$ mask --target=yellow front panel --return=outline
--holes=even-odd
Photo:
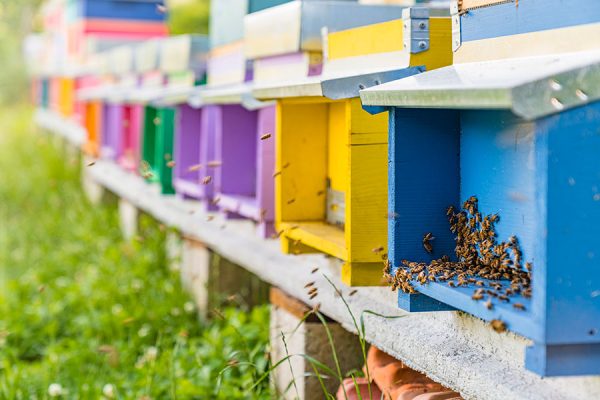
[[[328,147],[327,153],[328,161],[328,176],[332,190],[346,192],[348,181],[348,144],[350,129],[350,107],[347,101],[332,103],[329,107],[329,124]]]
[[[73,79],[67,78],[61,78],[59,82],[59,112],[65,116],[70,116],[73,114],[74,104],[74,91],[75,83]]]
[[[366,134],[385,134],[385,142],[387,142],[388,122],[388,112],[383,112],[375,115],[371,115],[363,109],[359,98],[350,99],[351,117],[351,122],[352,144],[355,140],[355,136]],[[380,139],[378,139],[373,143],[381,143]]]
[[[328,59],[333,60],[343,58],[372,54],[390,52],[403,50],[403,21],[400,19],[390,21],[332,33],[328,35]]]
[[[287,102],[279,100],[277,105],[276,128],[276,169],[275,186],[276,208],[276,222],[297,221],[321,221],[325,219],[325,196],[327,169],[327,151],[328,105],[324,103],[316,104]]]
[[[387,200],[388,186],[387,155],[388,147],[386,143],[381,144],[359,145],[350,146],[350,156],[349,190],[346,196],[346,241],[351,262],[382,262],[381,253],[375,254],[372,250],[381,247],[387,248]]]

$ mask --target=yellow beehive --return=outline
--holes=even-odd
[[[68,117],[72,116],[74,111],[75,93],[75,79],[71,77],[61,77],[59,80],[59,84],[58,103],[59,111],[63,116]]]
[[[356,286],[381,284],[383,260],[387,245],[387,174],[388,128],[387,113],[372,115],[363,110],[357,94],[337,100],[313,93],[321,90],[328,75],[336,78],[357,75],[351,72],[358,65],[366,65],[370,73],[380,65],[380,71],[424,66],[428,69],[449,65],[452,60],[450,17],[430,18],[430,49],[414,55],[404,49],[403,38],[403,20],[397,20],[328,34],[326,60],[319,90],[313,89],[315,80],[297,84],[298,91],[288,85],[272,85],[254,90],[256,97],[277,99],[276,132],[276,225],[280,233],[283,252],[295,254],[319,251],[343,260],[342,277],[345,283]]]

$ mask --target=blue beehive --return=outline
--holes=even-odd
[[[455,65],[361,91],[362,104],[374,111],[389,107],[389,261],[393,275],[410,293],[399,293],[399,306],[410,311],[463,310],[490,322],[499,330],[508,329],[534,340],[526,354],[526,367],[543,376],[600,374],[600,169],[600,44],[594,39],[600,36],[600,2],[589,0],[532,0],[519,2],[463,1],[461,11],[455,6],[454,35]],[[511,288],[502,273],[491,280],[483,279],[477,273],[432,280],[417,276],[414,262],[426,263],[425,278],[431,270],[431,262],[445,255],[465,261],[455,254],[457,232],[451,232],[445,209],[451,205],[457,209],[473,195],[477,200],[481,218],[498,214],[496,242],[520,243],[519,256],[511,256],[512,267],[532,265],[530,290],[518,290],[501,299],[493,285],[502,284],[501,292]],[[474,247],[482,260],[481,237]],[[428,232],[436,239],[424,240]]]
[[[68,6],[72,16],[80,18],[115,19],[144,20],[147,21],[164,21],[166,16],[164,11],[159,8],[164,2],[160,0],[70,0]]]

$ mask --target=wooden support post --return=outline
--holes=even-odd
[[[210,261],[211,257],[209,249],[202,243],[194,239],[184,238],[181,248],[181,263],[180,274],[182,285],[192,296],[201,316],[206,316],[209,305],[209,300],[208,289],[209,281]]]
[[[271,308],[270,337],[271,359],[274,364],[290,355],[289,361],[282,362],[273,372],[271,378],[271,382],[278,397],[284,399],[309,399],[326,398],[312,365],[304,356],[312,357],[336,371],[332,347],[328,339],[328,330],[332,337],[338,359],[343,374],[354,369],[360,369],[364,363],[358,337],[347,331],[339,324],[331,320],[326,319],[327,328],[314,314],[309,315],[301,325],[300,322],[311,310],[307,305],[276,288],[272,288],[270,294]],[[323,380],[326,390],[330,393],[335,394],[340,383],[336,376]],[[323,377],[328,374],[323,371],[319,371]]]
[[[139,211],[136,206],[127,200],[123,198],[118,198],[118,205],[119,219],[121,231],[124,238],[128,240],[131,239],[137,235],[139,228]]]
[[[83,190],[88,200],[94,205],[106,204],[107,205],[112,205],[117,203],[117,197],[93,179],[88,170],[89,168],[93,168],[93,165],[89,165],[94,162],[95,158],[87,156],[82,157],[81,180]]]
[[[181,262],[181,278],[183,287],[193,296],[201,315],[206,315],[208,311],[227,303],[249,309],[254,306],[267,303],[269,286],[254,275],[239,266],[234,264],[217,254],[212,252],[200,241],[187,237],[183,239]]]

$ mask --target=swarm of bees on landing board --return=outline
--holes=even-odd
[[[483,217],[479,211],[477,198],[472,196],[463,205],[463,210],[457,212],[452,206],[448,207],[447,214],[451,230],[456,236],[456,244],[455,251],[458,261],[453,261],[446,255],[427,264],[405,260],[392,276],[390,261],[385,262],[384,275],[394,291],[399,289],[407,293],[417,293],[412,285],[415,281],[422,285],[432,282],[446,282],[450,287],[469,286],[476,287],[471,298],[475,301],[484,301],[487,308],[492,310],[494,301],[510,303],[510,296],[521,295],[526,298],[531,297],[531,280],[532,264],[528,262],[522,269],[522,254],[517,237],[511,236],[507,242],[498,242],[495,225],[499,220],[499,216],[494,214]],[[423,246],[428,253],[432,253],[434,237],[429,233],[423,237]],[[515,309],[524,311],[525,307],[519,303],[512,303]]]

